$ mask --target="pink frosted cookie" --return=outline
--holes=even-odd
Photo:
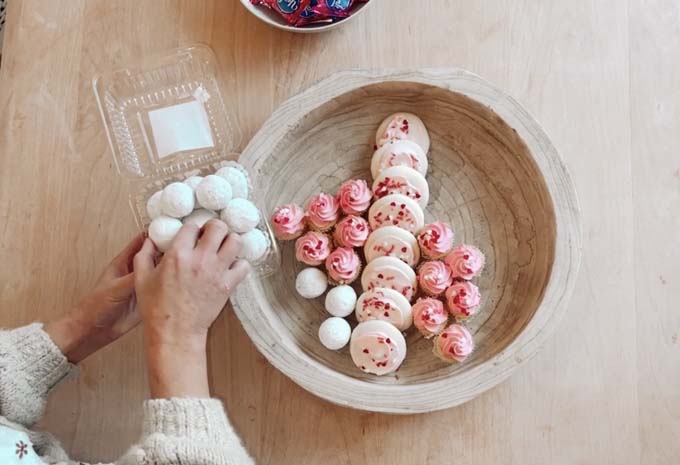
[[[417,171],[411,168],[403,166],[395,166],[382,171],[375,180],[372,187],[373,194],[376,199],[382,198],[391,194],[402,194],[416,201],[422,208],[426,207],[429,200],[429,187],[425,178]]]
[[[397,328],[391,324],[380,320],[371,320],[359,324],[352,333],[350,341],[350,354],[355,365],[364,372],[381,376],[396,371],[404,361],[407,350],[405,338]]]
[[[425,225],[423,229],[418,234],[418,241],[423,255],[428,258],[434,259],[438,259],[443,257],[451,251],[453,246],[454,234],[451,228],[445,223],[438,221],[433,223]]]
[[[417,275],[419,287],[425,294],[432,296],[438,296],[444,293],[452,283],[452,275],[448,266],[444,263],[440,261],[427,261],[419,267]]]
[[[377,178],[381,171],[390,167],[397,166],[406,166],[416,170],[422,175],[426,177],[428,166],[428,160],[426,154],[420,146],[414,142],[407,140],[393,140],[380,147],[374,152],[371,162],[371,171],[373,179]]]
[[[365,180],[359,179],[358,180],[350,179],[342,184],[337,195],[339,204],[342,211],[348,215],[360,215],[369,209],[372,197],[371,193]]]
[[[415,236],[409,232],[396,226],[386,226],[372,232],[369,236],[364,247],[364,252],[367,263],[378,257],[385,256],[392,256],[398,258],[408,265],[412,267],[416,266],[420,259],[420,251]]]
[[[429,339],[443,331],[448,322],[448,313],[444,307],[443,303],[436,298],[420,298],[412,307],[413,324],[424,337]]]
[[[409,140],[414,142],[420,146],[425,153],[429,152],[430,140],[428,132],[422,120],[416,115],[409,113],[400,112],[391,115],[383,120],[376,133],[376,145],[380,147],[392,140]]]
[[[310,231],[305,234],[296,240],[295,247],[296,259],[301,262],[311,266],[321,265],[329,255],[332,249],[331,242],[328,235],[314,231]]]
[[[330,280],[339,284],[348,284],[354,281],[358,276],[361,270],[361,260],[354,250],[350,248],[340,247],[332,251],[325,260],[325,264]]]
[[[447,306],[451,314],[460,320],[465,320],[476,314],[479,308],[481,297],[478,287],[474,284],[468,281],[455,281],[445,292]]]
[[[456,324],[452,324],[446,328],[435,340],[433,353],[442,360],[449,363],[462,362],[474,351],[474,341],[470,332],[463,326]]]
[[[469,245],[460,245],[456,247],[446,256],[445,261],[451,269],[454,277],[469,280],[478,275],[484,267],[485,261],[485,256],[477,247]]]
[[[355,312],[357,321],[381,320],[389,322],[402,331],[408,330],[412,323],[412,317],[411,306],[408,300],[401,294],[394,290],[386,288],[375,288],[361,294],[357,300]]]
[[[303,209],[296,204],[292,203],[279,206],[274,211],[271,217],[271,223],[273,231],[276,237],[281,240],[291,240],[300,237],[304,232],[306,228],[305,221],[305,214]]]
[[[422,208],[412,199],[403,195],[397,194],[393,194],[382,198],[376,201],[369,210],[369,224],[374,231],[382,227],[391,225],[400,227],[414,234],[415,234],[424,226],[424,214]]]
[[[311,198],[308,202],[306,212],[308,224],[312,229],[323,232],[327,231],[337,222],[339,215],[339,205],[336,197],[323,193],[319,193]]]
[[[400,293],[410,301],[414,296],[416,289],[416,275],[413,269],[400,260],[394,257],[380,257],[373,260],[367,264],[362,275],[361,280],[362,287],[365,292],[376,288],[387,288],[392,289]]]
[[[358,216],[350,215],[341,219],[336,225],[333,236],[337,244],[344,247],[360,247],[364,245],[368,237],[369,237],[370,229],[368,222],[363,218]]]

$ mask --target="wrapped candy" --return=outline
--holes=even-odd
[[[370,0],[251,0],[251,4],[261,5],[265,6],[277,12],[285,19],[288,24],[295,26],[300,26],[322,22],[329,22],[349,17],[351,8],[357,3],[365,3]]]
[[[251,0],[252,4],[265,6],[277,12],[285,19],[288,24],[293,25],[297,24],[302,14],[309,5],[312,0]]]

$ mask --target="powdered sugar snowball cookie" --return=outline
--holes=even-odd
[[[370,227],[367,221],[363,217],[352,215],[350,215],[343,218],[336,224],[333,235],[334,240],[339,246],[352,248],[356,247],[360,247],[364,245],[370,233]]]
[[[319,193],[311,198],[307,204],[306,211],[307,221],[310,228],[318,231],[325,232],[332,228],[336,223],[339,217],[339,204],[336,197],[325,193]]]
[[[370,205],[372,198],[372,194],[365,180],[361,179],[350,179],[342,184],[338,192],[337,197],[340,208],[346,215],[360,215],[367,211]]]
[[[475,344],[472,336],[468,329],[461,325],[457,324],[452,324],[446,328],[439,334],[435,340],[433,353],[442,360],[449,363],[461,362],[465,361],[474,350]]]
[[[178,219],[166,216],[160,216],[151,221],[148,228],[149,237],[161,252],[166,252],[169,248],[172,242],[182,226],[182,222]]]
[[[271,217],[271,223],[274,234],[279,240],[291,240],[299,237],[306,231],[305,218],[305,212],[301,207],[293,203],[277,206]]]
[[[347,317],[354,311],[357,300],[357,295],[355,290],[349,285],[339,285],[332,288],[327,294],[325,300],[325,307],[329,314],[336,317]]]
[[[440,261],[427,261],[420,265],[417,273],[419,288],[424,293],[431,296],[438,296],[443,294],[452,283],[452,274],[447,264]]]
[[[379,257],[368,263],[365,268],[361,278],[362,289],[366,291],[378,288],[387,288],[392,289],[402,294],[407,300],[411,301],[416,291],[416,275],[413,269],[400,260],[394,257]]]
[[[174,182],[164,187],[160,200],[161,209],[164,215],[176,218],[181,218],[187,216],[193,211],[195,204],[194,194],[191,188],[186,184],[179,182]]]
[[[247,199],[249,194],[249,185],[247,177],[242,170],[232,166],[226,166],[219,169],[215,174],[225,179],[231,185],[233,198],[240,198]]]
[[[317,268],[306,268],[298,273],[295,284],[298,294],[307,299],[311,299],[319,297],[326,291],[328,284],[327,278],[324,272]]]
[[[319,335],[319,339],[323,346],[330,350],[338,350],[346,346],[350,339],[351,335],[351,328],[348,322],[344,318],[332,317],[325,320],[320,326],[318,334]]]
[[[239,253],[239,257],[244,259],[252,263],[257,261],[263,257],[269,249],[271,244],[269,239],[260,229],[255,229],[240,235],[242,246],[241,252]]]
[[[409,140],[414,142],[420,146],[425,153],[429,152],[430,144],[430,138],[427,130],[422,120],[417,116],[411,113],[400,112],[391,115],[384,119],[377,131],[376,136],[376,145],[380,147],[392,140]]]
[[[482,270],[485,264],[485,256],[477,247],[463,244],[455,247],[446,257],[445,261],[452,271],[454,278],[460,278],[469,280],[478,275]]]
[[[382,320],[392,324],[401,331],[407,330],[412,324],[412,314],[411,305],[407,299],[400,293],[394,290],[386,288],[375,288],[361,294],[357,300],[355,314],[358,322],[373,320]]]
[[[373,179],[377,178],[380,173],[385,169],[396,166],[406,166],[416,170],[422,175],[426,177],[428,166],[428,160],[426,154],[420,146],[414,142],[407,140],[392,140],[377,149],[374,153],[371,160],[371,171]]]
[[[418,263],[420,259],[420,252],[417,241],[414,235],[402,228],[395,226],[386,226],[373,231],[369,236],[364,247],[364,254],[368,263],[379,257],[386,256],[390,256],[398,258],[411,267],[415,267]]]
[[[201,176],[195,175],[189,177],[183,181],[186,184],[194,191],[197,189],[198,185],[202,182],[204,178]]]
[[[160,190],[151,195],[147,201],[146,206],[146,210],[149,217],[152,220],[162,215],[161,200],[162,190]]]
[[[260,221],[261,217],[259,209],[253,203],[246,199],[242,198],[232,198],[227,204],[220,214],[221,219],[229,226],[230,230],[239,233],[245,233],[250,231],[255,228]]]
[[[432,259],[438,259],[443,257],[451,251],[453,246],[454,234],[452,229],[445,223],[438,221],[424,226],[418,234],[418,241],[422,254],[426,257]]]
[[[355,365],[364,372],[382,376],[396,371],[401,365],[406,357],[407,349],[405,338],[395,326],[385,321],[377,320],[370,320],[359,324],[352,333],[350,341],[350,355]]]
[[[207,175],[201,182],[196,189],[196,198],[198,202],[203,208],[216,211],[224,209],[232,198],[232,190],[230,184],[222,177],[214,175]]]
[[[310,231],[297,239],[295,245],[295,254],[298,261],[311,266],[317,266],[322,264],[332,251],[332,247],[330,239],[326,234],[315,231]]]
[[[182,222],[185,224],[190,223],[195,224],[198,228],[202,228],[206,223],[212,219],[217,218],[219,215],[215,212],[211,210],[203,209],[197,209],[187,216],[183,218]]]
[[[427,205],[430,197],[429,186],[424,176],[417,171],[411,168],[403,166],[395,166],[382,171],[375,180],[372,187],[372,192],[376,199],[382,198],[391,194],[402,194],[414,200],[424,209]]]
[[[471,282],[462,280],[454,282],[445,292],[446,301],[449,312],[459,320],[465,320],[476,314],[480,307],[481,295],[477,286]]]
[[[329,254],[325,261],[325,265],[329,278],[333,283],[344,284],[349,284],[356,280],[361,270],[361,261],[358,255],[352,248],[338,247]]]
[[[369,210],[369,225],[374,231],[382,227],[391,225],[400,227],[414,234],[416,234],[424,225],[424,214],[422,208],[415,201],[410,198],[400,194],[388,195],[376,201]]]
[[[437,299],[429,297],[420,299],[412,306],[413,324],[424,337],[428,339],[442,332],[448,323],[448,313],[445,308],[443,303]]]

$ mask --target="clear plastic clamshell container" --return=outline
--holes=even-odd
[[[232,152],[240,141],[240,131],[232,123],[219,89],[216,59],[211,49],[203,45],[192,45],[149,60],[140,68],[126,68],[93,78],[93,86],[110,145],[118,171],[128,185],[131,206],[140,230],[148,226],[150,219],[146,210],[146,203],[150,196],[172,182],[181,181],[191,176],[212,174],[226,164],[237,166],[238,154]],[[266,235],[270,245],[264,256],[252,264],[262,277],[272,273],[280,266],[280,251],[266,218],[266,212],[250,177],[246,171],[250,182],[249,198],[261,211],[261,221],[257,227]]]

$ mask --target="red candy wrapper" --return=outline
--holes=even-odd
[[[263,5],[277,12],[285,19],[288,24],[295,25],[304,11],[308,7],[312,0],[251,0],[251,4]]]
[[[353,7],[355,3],[365,3],[370,0],[316,0],[317,5],[311,7],[315,13],[333,18],[344,18],[349,16],[351,8]]]
[[[295,26],[300,26],[313,23],[328,22],[345,18],[350,15],[350,10],[355,3],[364,3],[370,0],[251,0],[251,4],[261,5],[265,6],[277,12],[285,19],[288,24]]]

